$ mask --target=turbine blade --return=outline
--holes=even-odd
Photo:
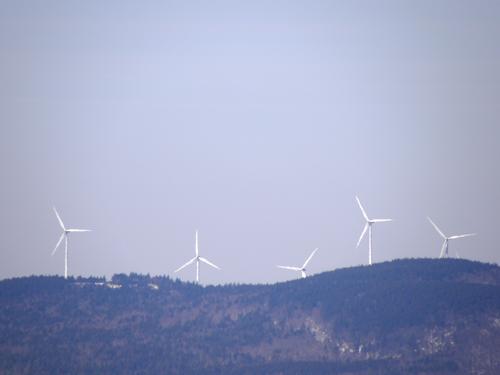
[[[318,249],[318,248],[314,249],[313,251],[307,259],[302,267],[303,268],[305,268],[309,262],[315,254]]]
[[[394,219],[372,219],[371,222],[374,223],[390,222],[394,221],[392,220]]]
[[[428,219],[430,223],[431,223],[436,230],[441,236],[442,237],[445,239],[446,239],[446,236],[444,234],[439,228],[432,220],[429,216]]]
[[[355,197],[359,206],[364,217],[366,221],[369,221],[369,219],[360,201],[358,197],[357,196]]]
[[[53,256],[60,245],[65,235],[65,233],[63,232],[60,237],[54,249],[51,254]]]
[[[197,257],[199,255],[198,240],[198,232],[196,229],[195,236],[195,253]]]
[[[457,239],[462,238],[469,237],[477,235],[477,233],[469,233],[471,234],[467,234],[452,236],[448,238],[450,239]]]
[[[364,237],[369,226],[368,222],[367,224],[366,222],[365,226],[357,243],[357,246],[356,247],[358,248],[361,242]]]
[[[302,278],[306,278],[306,272],[303,270],[301,270],[301,274]]]
[[[175,273],[179,272],[181,270],[194,262],[197,258],[195,257],[193,258],[183,265],[173,272]]]
[[[65,232],[65,227],[62,220],[59,215],[55,207],[53,207],[53,209],[55,213],[61,227]]]
[[[85,229],[68,229],[67,232],[89,232],[93,230]]]
[[[440,254],[439,258],[443,258],[444,254],[447,241],[446,239],[443,243]]]
[[[301,268],[297,267],[286,266],[282,266],[278,265],[277,267],[283,269],[291,270],[296,271],[302,271]]]
[[[201,257],[199,257],[199,260],[219,270],[221,270],[219,269],[221,268],[216,265],[212,263],[205,258]]]

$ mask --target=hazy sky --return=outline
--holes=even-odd
[[[124,271],[167,275],[194,255],[194,231],[199,228],[201,254],[222,268],[219,272],[202,265],[201,278],[205,283],[270,282],[297,277],[293,272],[277,269],[276,264],[300,265],[315,247],[321,248],[308,267],[311,273],[368,263],[367,242],[354,247],[365,223],[353,197],[358,193],[370,216],[395,218],[395,222],[374,227],[374,262],[406,257],[431,257],[439,255],[442,240],[426,220],[429,214],[448,235],[474,231],[480,235],[451,243],[451,252],[476,261],[499,262],[500,162],[500,1],[198,1],[0,1],[0,278],[37,274],[63,274],[64,250],[49,256],[61,232],[51,207],[55,204],[67,226],[95,229],[93,233],[75,234],[70,240],[70,274],[107,276]],[[193,280],[196,271],[192,266],[177,275],[184,280]]]

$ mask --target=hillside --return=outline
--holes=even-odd
[[[269,285],[232,285],[203,287],[163,277],[135,275],[115,275],[111,281],[100,279],[64,279],[60,277],[28,277],[0,281],[0,374],[7,374],[292,374],[500,374],[500,266],[455,259],[417,259],[391,261],[367,267],[353,267],[320,274],[304,279]]]

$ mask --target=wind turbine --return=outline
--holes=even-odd
[[[317,248],[313,250],[313,251],[309,256],[304,263],[302,267],[282,266],[278,265],[277,267],[279,268],[291,270],[296,271],[300,271],[301,273],[302,278],[304,278],[307,276],[306,273],[306,267],[309,262],[312,258],[318,249],[319,248]]]
[[[429,216],[428,219],[429,221],[439,234],[444,240],[441,250],[439,258],[447,257],[449,256],[448,251],[449,244],[449,240],[451,240],[468,237],[477,235],[476,234],[476,233],[465,234],[461,235],[456,235],[447,237],[432,220]]]
[[[199,265],[200,261],[205,263],[216,269],[220,270],[220,268],[216,265],[212,263],[205,258],[204,258],[199,255],[198,242],[198,231],[196,231],[195,250],[195,257],[190,260],[186,263],[173,272],[175,272],[176,273],[194,262],[196,262],[196,281],[198,284],[199,280]]]
[[[66,229],[66,228],[57,211],[55,207],[53,207],[53,209],[61,227],[63,231],[52,253],[52,257],[56,252],[56,251],[64,238],[65,242],[65,265],[64,278],[67,279],[68,273],[68,237],[70,233],[79,232],[88,232],[92,230],[84,229]]]
[[[366,223],[359,239],[356,247],[359,247],[360,244],[367,230],[368,230],[369,236],[369,265],[372,265],[372,225],[376,223],[386,222],[390,222],[393,220],[391,219],[369,219],[358,197],[356,195],[356,199],[364,218],[366,221]]]

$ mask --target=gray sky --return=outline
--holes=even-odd
[[[201,254],[223,268],[220,272],[201,266],[201,279],[208,283],[245,282],[271,282],[296,277],[292,272],[276,269],[276,264],[300,265],[315,246],[321,248],[308,267],[311,273],[367,263],[367,241],[354,248],[364,223],[353,196],[358,193],[370,216],[395,218],[395,222],[374,227],[374,261],[406,257],[437,257],[442,241],[425,218],[429,214],[448,235],[474,231],[480,236],[451,243],[463,258],[499,263],[498,235],[500,199],[500,1],[251,1],[241,2],[37,1],[3,0],[0,7],[0,278],[37,274],[63,274],[63,250],[49,256],[61,232],[51,208],[55,204],[67,226],[95,229],[70,239],[70,274],[107,276],[121,272],[168,274],[194,255],[194,230],[199,229]],[[184,280],[194,279],[194,266],[178,274]]]

